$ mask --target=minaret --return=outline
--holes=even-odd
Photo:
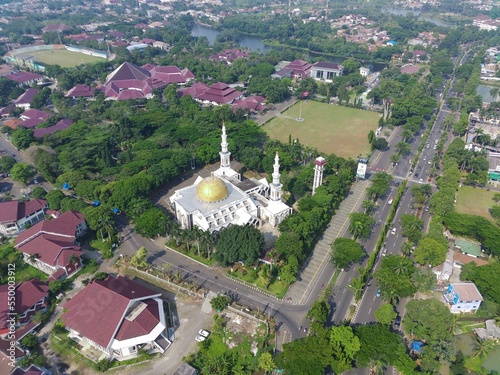
[[[282,185],[280,181],[279,164],[279,157],[278,152],[276,152],[275,161],[273,168],[273,175],[272,173],[273,180],[271,185],[270,186],[270,200],[273,201],[281,201],[282,191]]]
[[[225,124],[223,124],[222,131],[222,137],[220,157],[220,167],[223,168],[229,168],[230,170],[230,157],[231,153],[228,151],[228,147],[226,131]]]
[[[322,185],[324,166],[326,164],[326,160],[322,157],[321,156],[316,158],[314,164],[315,164],[314,171],[314,175],[312,191],[312,195],[314,195],[317,188]]]

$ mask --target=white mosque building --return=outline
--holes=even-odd
[[[292,213],[292,208],[282,202],[282,185],[280,181],[279,162],[279,156],[276,152],[271,185],[264,179],[259,180],[253,179],[246,179],[242,181],[240,174],[232,169],[230,163],[230,157],[225,126],[223,124],[220,158],[220,167],[210,177],[204,178],[198,177],[193,185],[182,188],[176,191],[169,199],[177,219],[183,229],[190,229],[197,227],[205,231],[216,232],[231,225],[243,225],[250,224],[257,227],[267,223],[275,227],[288,216]]]

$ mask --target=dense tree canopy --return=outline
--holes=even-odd
[[[366,255],[360,244],[355,241],[351,239],[343,238],[336,238],[334,242],[331,244],[332,252],[332,257],[331,259],[333,264],[340,268],[347,268],[350,264],[358,262]]]
[[[418,339],[424,340],[430,343],[435,343],[441,340],[451,341],[451,332],[453,324],[453,317],[447,306],[440,301],[434,298],[424,300],[410,300],[406,306],[406,314],[403,323],[403,327],[408,335],[412,334]]]
[[[215,255],[216,260],[223,265],[229,265],[241,260],[246,265],[253,265],[262,254],[264,243],[264,238],[261,232],[253,226],[247,225],[245,226],[232,226],[223,230],[219,234],[219,238],[217,244],[217,249]]]

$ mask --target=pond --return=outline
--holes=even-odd
[[[452,25],[444,22],[438,19],[422,16],[421,15],[421,11],[417,10],[399,9],[392,8],[388,8],[383,11],[385,11],[392,14],[400,16],[405,16],[411,12],[414,16],[418,16],[419,19],[435,24],[436,26],[445,27],[451,27]]]
[[[483,102],[490,103],[493,101],[493,98],[490,93],[491,89],[497,88],[494,86],[479,85],[476,91],[479,96],[480,94],[483,98]]]
[[[453,340],[456,348],[464,353],[465,356],[470,356],[474,353],[477,341],[473,333],[469,332],[469,333],[462,334],[454,336]]]
[[[496,345],[492,350],[485,361],[483,362],[482,366],[490,372],[500,372],[500,345]]]

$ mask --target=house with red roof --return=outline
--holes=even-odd
[[[72,121],[69,119],[62,119],[54,125],[46,128],[42,128],[34,129],[34,130],[33,134],[35,138],[42,138],[47,134],[52,134],[58,131],[60,131],[64,130],[68,128],[72,125]]]
[[[225,83],[221,82],[217,82],[209,87],[208,89],[202,92],[193,99],[205,105],[216,105],[231,104],[234,100],[239,99],[243,97],[243,93],[239,91]]]
[[[125,62],[106,77],[106,82],[104,86],[104,92],[107,99],[116,100],[121,100],[151,98],[155,89],[160,90],[172,83],[183,85],[196,77],[187,69],[180,69],[175,66],[157,66],[152,64],[148,64],[141,67]]]
[[[39,89],[33,88],[28,88],[25,92],[18,97],[14,102],[15,106],[19,108],[24,108],[25,110],[30,109],[31,103],[31,102],[35,97],[39,91]]]
[[[235,100],[233,104],[233,112],[235,112],[240,108],[245,111],[254,112],[260,112],[268,109],[272,106],[266,104],[266,98],[262,96],[251,96],[244,98]]]
[[[87,228],[84,215],[78,212],[71,210],[52,220],[44,220],[20,233],[16,240],[15,248],[22,252],[25,261],[42,271],[50,275],[56,274],[59,277],[63,275],[69,276],[80,269],[82,252],[80,246],[76,245],[76,239],[81,236],[86,232]]]
[[[65,97],[68,97],[74,99],[81,97],[89,98],[94,96],[94,89],[89,85],[82,85],[78,84],[69,90]]]
[[[20,71],[18,72],[6,75],[4,77],[17,83],[20,87],[24,85],[30,86],[36,83],[42,82],[43,78],[41,75],[29,72],[24,71]]]
[[[21,120],[38,119],[44,121],[48,119],[52,116],[51,114],[37,109],[30,109],[28,110],[23,112],[20,116]]]
[[[60,317],[69,332],[69,337],[76,341],[82,346],[90,345],[101,351],[110,359],[124,360],[136,356],[139,349],[145,349],[151,352],[164,352],[171,343],[167,338],[165,316],[161,294],[154,291],[123,276],[110,276],[104,280],[94,280],[64,305],[66,312]]]
[[[15,286],[13,305],[9,304],[9,290],[13,289],[7,285],[0,285],[0,335],[5,334],[9,332],[9,313],[16,313],[16,326],[19,327],[26,325],[37,312],[46,310],[48,306],[48,300],[49,288],[48,284],[37,279],[34,279]],[[34,325],[32,329],[36,327]]]
[[[0,109],[0,117],[5,118],[5,117],[9,117],[11,113],[12,110],[13,112],[16,108],[16,107],[13,103],[9,103],[7,106]]]
[[[312,65],[305,61],[301,60],[296,60],[287,64],[283,67],[271,75],[271,77],[281,79],[285,77],[295,79],[302,79],[310,76],[310,72]]]
[[[18,346],[17,342],[13,346],[15,350],[11,350],[11,341],[6,339],[0,339],[0,374],[12,374],[16,367],[14,367],[21,358],[25,356],[25,352]]]
[[[18,200],[10,201],[0,202],[0,234],[7,236],[13,236],[24,230],[26,226],[32,226],[34,225],[44,218],[45,212],[48,207],[46,199],[34,199],[29,201],[23,202]]]

